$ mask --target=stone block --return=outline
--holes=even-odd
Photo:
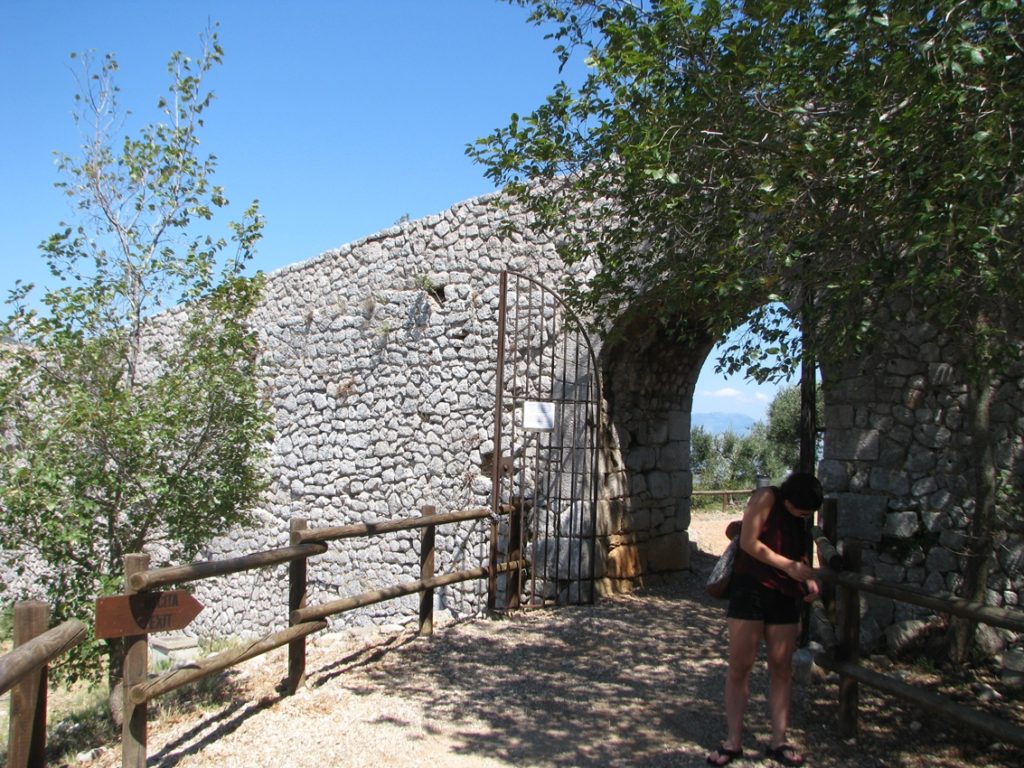
[[[685,471],[675,471],[671,473],[672,496],[675,498],[682,498],[691,496],[693,481],[693,476],[691,472],[687,470]]]
[[[690,428],[691,416],[688,411],[674,410],[669,412],[667,419],[668,425],[668,440],[688,441],[690,437]]]
[[[661,450],[659,456],[659,468],[670,471],[687,467],[689,462],[689,446],[688,442],[682,441],[670,441]]]
[[[926,561],[926,566],[929,571],[944,574],[952,571],[957,568],[957,558],[950,550],[940,546],[935,546],[929,552]]]
[[[910,484],[909,480],[904,472],[879,467],[875,467],[870,470],[869,481],[869,487],[873,490],[893,496],[906,496],[910,491]]]
[[[672,482],[669,474],[661,471],[653,471],[647,474],[647,483],[648,489],[652,498],[657,500],[671,498],[672,494]]]
[[[826,435],[826,441],[825,454],[828,459],[854,461],[874,461],[879,458],[880,434],[877,430],[869,429],[849,429],[840,431],[833,435]]]
[[[912,619],[897,622],[886,627],[885,634],[887,648],[894,653],[898,653],[917,640],[923,637],[930,628],[932,623],[922,619]]]
[[[200,657],[199,643],[196,638],[187,636],[180,632],[171,632],[150,635],[149,646],[154,656],[154,660],[167,659],[174,663],[190,662]]]
[[[1005,572],[1011,576],[1021,574],[1024,570],[1024,541],[1017,541],[1008,543],[999,549],[998,553],[998,560],[1001,567]]]
[[[610,548],[603,562],[603,576],[614,579],[633,578],[639,576],[642,572],[642,563],[640,546],[635,545],[621,545]]]
[[[944,547],[955,552],[964,550],[967,545],[968,538],[965,532],[957,530],[953,530],[945,529],[939,535],[939,543]]]
[[[656,467],[657,453],[656,449],[650,446],[640,446],[631,449],[626,458],[626,465],[630,470],[637,471],[644,471]]]
[[[623,526],[623,530],[631,532],[646,531],[650,530],[652,522],[652,513],[650,509],[643,508],[632,511],[624,521]]]
[[[870,542],[879,542],[881,539],[887,504],[886,496],[848,493],[836,494],[838,511],[837,518],[838,535],[840,539],[852,538]]]
[[[643,495],[648,491],[648,482],[647,475],[639,472],[635,472],[629,476],[629,492],[631,496],[636,497]]]
[[[824,488],[832,492],[848,490],[849,476],[845,463],[834,460],[824,460],[819,463],[818,472],[818,476]]]
[[[986,658],[991,659],[995,658],[1004,651],[1007,641],[1007,632],[998,628],[989,626],[984,624],[979,624],[976,630],[975,641],[976,647]]]
[[[932,494],[928,500],[928,507],[933,510],[944,511],[950,508],[953,502],[952,494],[948,490],[942,489]]]
[[[898,539],[908,539],[917,533],[919,526],[917,514],[912,511],[901,511],[886,514],[883,535]]]
[[[654,539],[647,543],[646,552],[647,570],[655,572],[684,570],[689,567],[689,541],[688,534],[684,532],[679,532]]]
[[[669,434],[669,428],[667,422],[663,420],[645,423],[639,431],[638,439],[641,443],[649,445],[662,445],[667,441]]]
[[[832,429],[845,429],[854,426],[854,409],[848,405],[831,406],[825,405],[825,421]]]

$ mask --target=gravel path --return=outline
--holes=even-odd
[[[705,598],[701,586],[714,556],[697,552],[691,572],[674,584],[600,601],[595,605],[529,612],[508,619],[464,621],[437,628],[432,639],[418,639],[406,633],[357,644],[334,635],[310,641],[307,686],[293,697],[282,697],[275,691],[287,668],[284,652],[276,652],[230,672],[219,705],[150,723],[149,765],[161,768],[364,766],[494,768],[513,766],[605,768],[699,766],[722,735],[721,699],[724,682],[725,625],[722,604]],[[1007,766],[1024,764],[1021,754],[925,720],[921,713],[885,703],[862,690],[863,724],[859,739],[845,743],[828,732],[835,721],[836,685],[819,681],[795,691],[791,740],[809,750],[814,766]],[[753,677],[746,747],[749,758],[733,765],[759,764],[768,733],[764,718],[766,678],[762,663]],[[691,532],[706,550],[724,547],[721,516],[712,514]],[[100,768],[119,766],[120,748],[112,748],[79,765]]]

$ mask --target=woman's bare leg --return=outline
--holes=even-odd
[[[727,739],[724,746],[730,749],[739,749],[742,741],[743,721],[749,695],[749,677],[756,658],[761,639],[764,633],[763,622],[730,618],[728,622],[729,636],[729,650],[728,669],[725,690],[725,702],[727,726]]]
[[[769,701],[772,734],[771,747],[778,747],[786,742],[790,708],[792,684],[792,656],[796,649],[800,624],[783,624],[781,625],[765,625],[764,630],[768,670],[770,678]]]

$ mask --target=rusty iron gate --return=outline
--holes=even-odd
[[[597,359],[584,329],[556,292],[537,280],[518,273],[503,271],[500,278],[500,293],[492,486],[492,509],[497,525],[492,529],[491,560],[495,565],[525,560],[528,567],[492,576],[489,586],[489,609],[498,611],[523,607],[588,603],[594,600],[596,525],[599,484],[601,395]]]

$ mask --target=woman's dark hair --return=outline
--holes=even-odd
[[[817,510],[821,507],[823,500],[823,490],[821,484],[813,474],[801,472],[794,472],[787,477],[780,486],[780,490],[783,500],[788,500],[799,510]]]

